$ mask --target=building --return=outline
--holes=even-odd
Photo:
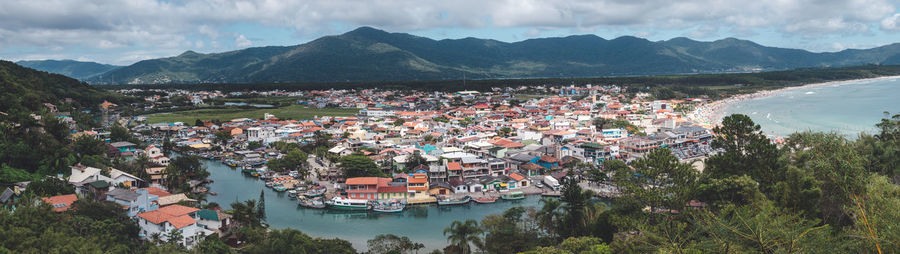
[[[180,231],[182,238],[175,241],[189,248],[193,247],[199,241],[201,236],[211,234],[212,232],[201,227],[197,222],[199,209],[178,205],[172,205],[152,211],[138,214],[138,224],[141,229],[139,236],[145,239],[149,239],[154,235],[159,235],[161,240],[168,241],[165,235],[174,230]]]
[[[140,213],[152,211],[159,209],[158,196],[150,194],[147,189],[138,189],[134,191],[119,188],[108,192],[106,195],[106,200],[121,205],[129,217],[133,217]]]
[[[63,195],[48,197],[43,197],[42,200],[46,203],[52,206],[53,211],[58,212],[62,212],[67,211],[78,198],[75,194],[69,194],[67,195]]]

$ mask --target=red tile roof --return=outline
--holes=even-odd
[[[509,177],[517,181],[521,181],[527,178],[517,173],[513,173],[509,175]]]
[[[149,194],[158,196],[159,197],[163,197],[172,195],[172,194],[168,192],[163,190],[156,187],[149,187],[144,189],[148,190]]]
[[[377,185],[378,183],[378,177],[355,177],[353,178],[347,178],[345,184],[348,185]]]
[[[42,198],[44,202],[50,204],[55,212],[60,212],[67,211],[71,206],[78,198],[75,194],[70,194],[68,195],[62,195],[58,196],[46,197]]]
[[[462,168],[460,164],[461,163],[455,162],[450,162],[452,163],[448,163],[447,166],[448,170],[453,170],[453,171],[457,170],[461,170]]]
[[[138,214],[138,216],[154,224],[160,224],[164,222],[168,222],[177,228],[181,228],[195,223],[196,221],[188,215],[191,213],[199,211],[197,208],[187,207],[176,204],[164,207],[157,210]]]

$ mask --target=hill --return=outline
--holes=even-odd
[[[92,62],[86,62],[70,60],[35,60],[31,61],[18,61],[16,64],[26,67],[42,71],[63,75],[77,79],[84,80],[120,67],[122,66],[109,65]]]
[[[749,41],[730,38],[709,42],[680,38],[656,42],[636,37],[626,36],[609,40],[592,35],[534,39],[511,43],[474,38],[435,40],[402,33],[390,33],[367,26],[340,35],[323,37],[301,45],[278,47],[259,47],[221,53],[203,54],[190,51],[174,57],[146,60],[87,79],[92,83],[109,84],[210,83],[269,83],[428,80],[468,79],[586,77],[670,74],[744,72],[793,69],[804,67],[827,67],[890,63],[895,63],[900,56],[900,43],[866,50],[849,50],[827,53],[815,53],[804,50],[768,47]]]
[[[26,115],[41,111],[43,102],[57,105],[68,104],[74,109],[88,109],[95,108],[105,100],[116,102],[122,101],[122,96],[112,92],[95,88],[86,83],[62,75],[39,71],[21,66],[12,62],[0,60],[0,108],[0,112],[7,113],[10,118],[16,115]],[[71,98],[70,103],[65,103],[65,98]]]

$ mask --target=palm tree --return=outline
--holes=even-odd
[[[231,204],[233,212],[233,219],[242,225],[252,227],[261,227],[261,216],[259,216],[259,211],[256,200],[251,199],[243,202],[236,202]]]
[[[470,242],[478,246],[482,245],[479,235],[483,233],[483,230],[478,226],[478,222],[472,219],[469,219],[464,222],[459,221],[455,221],[448,227],[444,229],[443,234],[448,235],[447,238],[451,245],[455,245],[465,254],[471,253],[471,248],[469,244]]]
[[[551,235],[555,235],[557,232],[556,228],[557,222],[561,214],[562,203],[558,199],[544,198],[539,201],[543,204],[540,210],[537,214],[538,225],[546,232]]]

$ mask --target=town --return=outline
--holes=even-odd
[[[658,100],[648,93],[628,93],[627,88],[618,86],[575,85],[560,87],[495,88],[491,91],[434,92],[370,89],[357,90],[237,92],[167,90],[119,90],[121,94],[143,95],[144,102],[132,105],[149,112],[161,109],[221,104],[225,106],[274,110],[275,105],[223,101],[228,98],[258,98],[284,102],[284,98],[313,112],[329,108],[352,109],[356,114],[344,116],[315,115],[307,119],[285,119],[270,113],[231,119],[200,119],[171,122],[148,122],[155,114],[125,116],[118,105],[107,102],[101,103],[103,128],[74,131],[73,139],[101,139],[109,149],[107,156],[130,170],[118,169],[104,163],[73,166],[66,180],[77,194],[43,197],[57,211],[64,211],[81,196],[120,204],[137,221],[143,238],[171,241],[168,237],[182,237],[175,242],[191,248],[203,236],[214,234],[224,235],[229,229],[231,214],[216,206],[201,206],[204,197],[223,190],[208,189],[197,159],[216,160],[260,180],[275,191],[284,192],[301,206],[314,209],[363,210],[394,213],[403,211],[406,205],[458,205],[470,202],[488,204],[503,200],[517,200],[529,195],[560,196],[560,181],[571,179],[602,197],[614,197],[619,194],[603,164],[610,160],[632,161],[657,148],[669,149],[678,159],[702,166],[701,159],[715,152],[708,143],[712,136],[708,125],[689,119],[686,115],[709,98]],[[79,127],[67,112],[58,112],[53,104],[44,105],[75,130]],[[21,185],[3,192],[0,202],[9,202],[27,186]]]

